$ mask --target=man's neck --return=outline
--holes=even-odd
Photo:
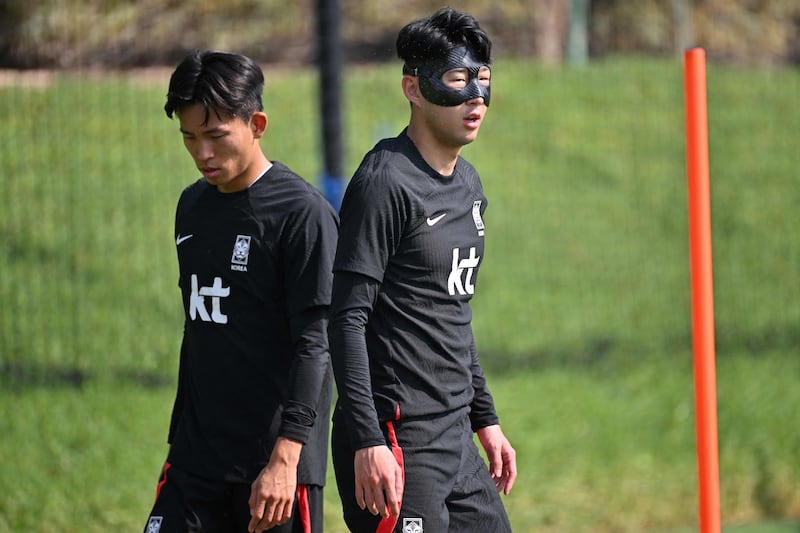
[[[462,147],[452,147],[443,145],[429,130],[423,127],[418,127],[412,122],[407,129],[407,135],[413,142],[423,158],[430,167],[440,174],[446,176],[450,176],[454,171],[456,162]]]

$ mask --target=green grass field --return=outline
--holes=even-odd
[[[518,450],[520,477],[506,503],[516,532],[681,533],[696,530],[697,503],[683,122],[682,68],[679,61],[612,60],[579,69],[559,69],[501,60],[495,65],[492,106],[478,142],[463,151],[481,173],[490,203],[487,215],[487,255],[474,305],[476,338],[506,432]],[[180,190],[198,175],[183,149],[176,122],[165,119],[162,109],[168,74],[156,78],[60,76],[49,85],[0,87],[0,160],[5,177],[0,216],[0,531],[138,531],[143,527],[166,450],[165,440],[176,372],[181,320],[172,227],[174,205]],[[722,517],[725,533],[787,533],[800,531],[800,429],[795,412],[800,400],[800,239],[795,228],[800,192],[797,182],[800,72],[788,69],[762,70],[712,67],[708,70]],[[266,109],[270,117],[265,150],[313,181],[320,172],[316,78],[310,71],[267,71]],[[346,172],[351,172],[378,137],[398,132],[409,114],[400,92],[398,66],[348,69],[346,92]],[[343,531],[334,487],[327,492],[326,527],[332,533]]]

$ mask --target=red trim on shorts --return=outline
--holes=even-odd
[[[401,469],[401,474],[404,483],[404,462],[402,450],[398,443],[394,426],[392,421],[386,421],[391,450],[397,462]],[[399,517],[388,516],[380,521],[375,533],[391,533],[398,522]],[[400,416],[399,404],[396,411],[396,420],[399,420]]]
[[[156,502],[158,499],[162,488],[166,482],[167,478],[167,472],[170,468],[172,464],[165,462],[164,466],[157,485],[156,494]]]
[[[310,505],[307,486],[303,484],[299,484],[297,488],[297,497],[298,513],[301,521],[303,533],[311,533],[312,531]]]

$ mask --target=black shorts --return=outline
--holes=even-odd
[[[354,467],[354,454],[349,443],[341,414],[337,408],[333,419],[332,456],[345,522],[352,533],[404,533],[421,531],[440,533],[511,533],[511,527],[504,507],[487,467],[476,446],[466,410],[435,417],[396,420],[385,424],[384,431],[388,446],[394,450],[397,457],[401,453],[405,484],[400,516],[384,519],[358,507],[355,498]]]
[[[168,463],[162,469],[156,492],[156,499],[143,533],[246,533],[251,518],[248,503],[251,488],[250,484],[207,480],[192,475]],[[290,520],[268,531],[276,533],[323,533],[323,487],[315,485],[299,485]]]

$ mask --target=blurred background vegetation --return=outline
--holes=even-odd
[[[172,64],[194,48],[232,49],[266,62],[305,64],[313,61],[316,51],[313,37],[316,2],[310,0],[233,0],[225,2],[206,0],[6,0],[0,4],[0,68],[61,68],[94,67],[119,68]],[[706,47],[714,61],[780,64],[800,62],[800,2],[789,0],[511,0],[492,2],[481,0],[461,0],[450,4],[475,15],[492,36],[499,57],[529,57],[552,64],[561,61],[578,45],[594,58],[618,54],[669,55],[690,46]],[[393,59],[396,30],[408,21],[409,14],[429,14],[446,2],[437,0],[340,0],[343,38],[348,60],[360,62]]]

